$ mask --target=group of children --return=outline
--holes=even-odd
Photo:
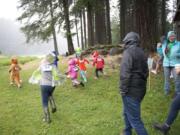
[[[76,53],[76,57],[72,58],[69,59],[68,64],[68,69],[66,73],[67,77],[71,79],[72,81],[73,86],[75,87],[79,85],[82,85],[84,88],[84,83],[88,82],[87,81],[87,75],[86,77],[87,69],[86,64],[89,64],[89,62],[86,58],[85,59],[81,53],[81,52],[78,48],[78,52]],[[11,62],[11,64],[9,69],[10,77],[10,84],[13,85],[13,84],[17,85],[18,88],[21,88],[22,84],[21,85],[22,81],[20,78],[20,72],[21,68],[18,63],[18,59],[16,57],[12,57]],[[92,54],[93,63],[92,64],[95,68],[95,77],[93,78],[98,79],[99,77],[99,73],[100,71],[103,75],[104,61],[104,59],[99,55],[98,51],[94,51]],[[55,57],[54,64],[57,68],[58,67],[57,62],[58,64],[58,58],[55,52],[51,52],[57,57]],[[81,80],[82,81],[78,81],[78,72],[79,72]]]
[[[29,83],[34,84],[39,84],[41,92],[42,104],[44,114],[43,121],[49,123],[51,122],[49,109],[48,104],[50,104],[52,114],[53,113],[55,113],[57,109],[53,95],[56,86],[63,84],[64,80],[65,80],[66,76],[60,73],[58,69],[58,58],[56,52],[51,52],[50,54],[46,55],[44,59],[41,62],[39,66],[33,73],[29,80]],[[86,64],[89,64],[89,61],[87,59],[83,58],[81,51],[78,51],[78,53],[76,53],[76,57],[70,58],[68,62],[68,69],[66,73],[68,79],[69,78],[70,78],[74,87],[78,87],[76,86],[81,85],[84,87],[84,83],[88,82],[87,81],[87,77],[86,75],[87,69]],[[9,69],[10,77],[10,84],[16,84],[19,89],[22,85],[22,82],[20,78],[20,73],[21,67],[19,66],[17,58],[13,57],[11,60],[11,64]],[[92,53],[93,60],[93,64],[91,65],[95,66],[95,78],[96,80],[99,76],[99,72],[103,73],[104,63],[104,59],[99,55],[100,54],[96,51]],[[80,74],[81,81],[78,81],[78,71]]]
[[[87,77],[86,75],[87,69],[86,64],[89,64],[89,61],[87,59],[83,58],[83,56],[79,50],[78,51],[76,54],[76,58],[70,58],[68,62],[68,71],[65,73],[67,74],[69,78],[71,78],[73,86],[75,87],[79,85],[82,85],[84,88],[84,83],[88,82],[87,81]],[[104,59],[99,55],[98,51],[96,51],[92,53],[93,60],[93,64],[91,65],[95,66],[95,78],[96,80],[99,76],[99,72],[103,73],[104,64]],[[81,81],[78,81],[78,70],[80,74]]]

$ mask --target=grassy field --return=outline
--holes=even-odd
[[[6,66],[10,65],[11,61],[11,57],[0,57],[0,67],[5,66]],[[33,60],[37,58],[35,57],[18,57],[18,59],[19,63],[24,64]]]
[[[51,114],[52,124],[47,124],[42,122],[42,113],[41,100],[39,86],[28,84],[28,79],[32,73],[34,69],[34,67],[21,71],[21,75],[23,82],[23,87],[20,89],[9,85],[9,76],[7,70],[8,67],[3,67],[3,69],[1,65],[0,72],[0,119],[0,135],[119,135],[122,130],[124,126],[122,114],[122,105],[121,98],[119,94],[118,86],[119,80],[119,75],[118,70],[113,70],[107,69],[106,71],[108,75],[100,78],[99,80],[93,80],[93,70],[91,67],[88,71],[88,82],[84,88],[73,88],[70,81],[71,80],[67,80],[64,85],[57,87],[55,93],[54,93],[57,104],[57,108],[58,110],[55,114]],[[165,97],[163,94],[163,84],[162,75],[158,75],[156,76],[151,76],[151,88],[152,89],[148,90],[142,105],[142,117],[149,134],[150,135],[160,135],[160,133],[156,131],[152,128],[152,123],[157,122],[162,122],[166,118],[167,114],[168,107],[172,99],[171,96]],[[170,132],[171,135],[180,135],[180,118],[178,118],[173,125]],[[61,67],[61,71],[65,70],[65,66]]]

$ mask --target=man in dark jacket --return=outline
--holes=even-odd
[[[146,91],[146,85],[148,74],[147,58],[146,57],[143,50],[140,47],[140,39],[138,34],[134,32],[129,32],[125,37],[123,41],[125,43],[122,61],[121,60],[120,73],[120,92],[122,96],[123,106],[124,119],[125,123],[124,135],[131,135],[132,133],[132,128],[134,128],[138,135],[148,135],[148,134],[141,119],[140,113],[141,103],[145,95]]]

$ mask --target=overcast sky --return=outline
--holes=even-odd
[[[0,18],[4,18],[14,20],[17,18],[18,14],[17,6],[18,2],[18,0],[0,0]]]

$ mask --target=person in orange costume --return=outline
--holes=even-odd
[[[19,72],[21,69],[21,67],[19,66],[17,58],[16,59],[15,57],[11,59],[11,64],[9,69],[10,77],[10,82],[11,80],[10,84],[13,84],[15,81],[15,83],[18,87],[19,89],[21,86],[20,72]]]
[[[86,69],[86,63],[89,64],[89,61],[87,59],[83,58],[83,57],[81,54],[79,59],[77,59],[76,63],[80,70],[80,72],[81,80],[86,83],[87,82],[86,71],[87,67]]]

